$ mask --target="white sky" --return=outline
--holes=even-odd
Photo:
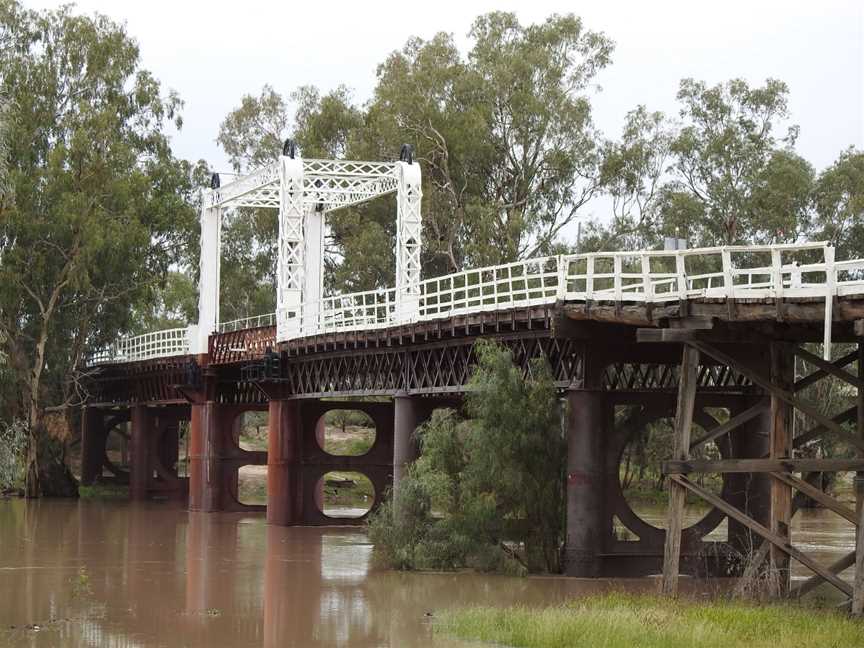
[[[669,114],[677,113],[675,96],[680,78],[691,76],[713,84],[738,76],[757,84],[772,76],[790,84],[792,121],[802,127],[797,150],[819,170],[828,165],[849,145],[864,146],[864,16],[862,0],[760,0],[715,2],[656,0],[525,1],[505,0],[338,2],[175,0],[81,0],[76,4],[81,12],[99,11],[127,24],[128,31],[140,43],[143,66],[154,72],[164,85],[178,91],[185,102],[184,127],[173,139],[176,155],[190,159],[204,158],[219,171],[231,170],[215,141],[219,124],[245,93],[257,94],[266,82],[285,94],[302,84],[313,84],[325,91],[342,83],[352,87],[359,102],[368,99],[375,84],[376,66],[414,34],[426,38],[439,31],[452,32],[462,46],[468,45],[466,35],[474,16],[495,9],[515,11],[523,23],[540,21],[552,13],[572,12],[582,17],[587,28],[603,31],[616,42],[612,63],[597,79],[602,89],[593,99],[595,120],[607,137],[618,136],[626,112],[640,103]],[[30,8],[56,7],[59,3],[38,0],[22,0]]]

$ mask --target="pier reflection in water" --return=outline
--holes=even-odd
[[[126,502],[4,500],[0,504],[0,646],[105,646],[114,647],[189,646],[215,648],[245,646],[346,646],[369,647],[456,646],[465,645],[433,634],[429,614],[450,606],[477,604],[548,604],[586,593],[611,589],[654,590],[653,580],[594,581],[559,578],[518,578],[464,574],[411,574],[372,569],[370,546],[361,530],[346,528],[285,528],[265,525],[263,517],[234,514],[197,514],[159,504],[130,505]],[[852,546],[851,531],[824,512],[804,512],[799,537],[818,546],[826,562]]]

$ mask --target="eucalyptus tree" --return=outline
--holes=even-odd
[[[611,198],[612,217],[608,224],[589,223],[586,229],[585,245],[581,251],[607,249],[639,249],[656,244],[660,233],[658,213],[664,184],[668,181],[668,168],[672,161],[671,147],[676,134],[675,127],[663,113],[649,110],[641,104],[627,114],[620,140],[606,142],[603,147],[600,178],[603,189]]]
[[[864,151],[851,147],[841,153],[837,160],[820,174],[815,184],[813,199],[815,211],[814,236],[829,240],[838,248],[838,258],[864,258]]]
[[[400,52],[394,52],[379,68],[378,82],[369,112],[367,137],[389,142],[401,137],[417,145],[417,156],[423,163],[427,254],[438,256],[450,271],[469,265],[510,261],[547,251],[566,226],[573,221],[599,187],[599,139],[592,121],[589,91],[597,72],[610,62],[613,44],[604,34],[588,30],[576,15],[553,15],[541,24],[521,25],[514,14],[495,12],[477,17],[469,33],[472,48],[463,57],[450,34],[438,34],[427,42],[413,37]]]
[[[182,259],[194,241],[192,166],[173,158],[165,130],[170,125],[181,127],[180,100],[139,65],[139,49],[122,27],[102,15],[77,16],[70,5],[51,11],[34,12],[11,0],[0,2],[0,93],[9,98],[9,195],[0,205],[0,331],[13,387],[4,393],[2,417],[24,419],[28,431],[26,491],[31,496],[63,489],[66,476],[45,426],[45,406],[69,407],[80,396],[79,369],[88,350],[110,341],[131,327],[134,307],[150,301],[172,264]]]
[[[664,191],[664,216],[667,228],[705,245],[737,244],[747,242],[786,242],[794,240],[806,226],[807,200],[812,184],[813,168],[793,151],[799,127],[784,125],[788,117],[788,86],[780,80],[768,79],[762,87],[752,87],[740,78],[710,87],[701,81],[683,79],[677,96],[681,105],[680,116],[684,124],[671,146],[674,155],[673,178]]]
[[[379,65],[374,93],[367,105],[357,106],[347,88],[340,87],[326,95],[311,87],[302,87],[286,99],[267,86],[258,97],[247,96],[223,122],[218,139],[237,169],[247,169],[279,154],[279,141],[292,132],[305,156],[330,156],[360,159],[394,159],[402,142],[412,143],[424,174],[424,271],[433,274],[458,270],[465,266],[516,260],[551,250],[563,231],[600,187],[600,146],[591,115],[590,91],[597,72],[609,63],[613,44],[604,34],[588,30],[575,15],[553,15],[540,24],[520,25],[514,14],[496,12],[477,17],[469,33],[470,50],[461,52],[450,34],[440,33],[427,40],[413,38]],[[333,214],[329,221],[328,257],[330,286],[351,291],[393,283],[393,202],[377,202]]]

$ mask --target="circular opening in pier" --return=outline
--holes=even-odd
[[[265,465],[245,465],[238,468],[237,475],[237,501],[242,504],[247,505],[266,505],[267,501],[267,473],[268,467]]]
[[[269,416],[268,411],[247,411],[239,415],[235,423],[234,428],[235,439],[238,445],[242,450],[251,451],[267,451],[268,447]]]
[[[317,492],[322,493],[323,501],[318,503],[324,516],[334,518],[360,518],[366,515],[371,509],[375,501],[375,489],[370,479],[362,473],[351,471],[331,471],[322,476],[317,485]]]
[[[667,525],[668,487],[662,473],[662,463],[672,455],[674,417],[661,417],[633,430],[622,452],[619,464],[619,480],[625,500],[634,513],[645,522],[656,528],[664,529]],[[694,494],[688,493],[685,501],[684,526],[688,527],[700,520],[711,510],[711,506]],[[723,486],[722,476],[718,474],[693,474],[690,479],[713,494],[720,496]],[[691,452],[691,458],[718,460],[722,458],[718,446],[712,441]],[[697,439],[704,434],[704,428],[694,421],[691,432],[691,439]],[[725,522],[713,532],[723,536],[726,527]]]
[[[366,454],[373,447],[376,437],[376,427],[370,416],[364,412],[358,410],[342,409],[335,409],[327,412],[319,421],[316,430],[316,440],[323,451],[333,456],[360,456]]]

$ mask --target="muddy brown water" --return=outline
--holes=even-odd
[[[398,573],[372,568],[370,545],[362,530],[347,528],[287,528],[267,526],[262,516],[188,513],[165,504],[133,505],[124,501],[44,501],[0,500],[0,646],[111,647],[320,647],[452,647],[473,645],[432,634],[433,616],[444,608],[466,605],[553,604],[582,594],[611,590],[654,591],[654,579],[583,580],[558,577],[521,578],[470,574],[424,574]],[[825,564],[853,548],[852,527],[827,511],[801,511],[792,533]],[[645,517],[662,514],[653,509]]]

